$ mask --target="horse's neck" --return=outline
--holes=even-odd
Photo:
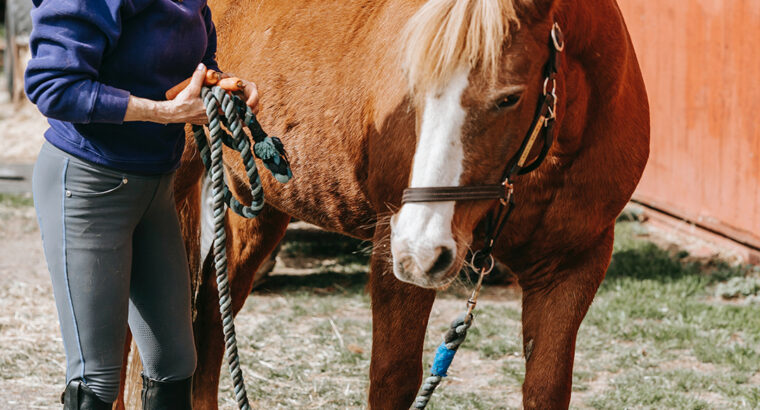
[[[557,141],[546,164],[532,174],[528,183],[520,187],[528,192],[521,196],[521,204],[515,213],[515,243],[524,243],[556,232],[552,227],[563,226],[567,227],[558,238],[542,238],[546,242],[564,243],[562,237],[582,237],[584,228],[603,226],[614,218],[630,197],[642,173],[648,154],[649,122],[648,104],[644,84],[623,19],[614,0],[562,0],[555,17],[566,35],[566,47],[560,77],[561,86]],[[550,215],[562,213],[546,211],[551,207],[577,210],[582,217],[563,220],[552,219]],[[596,237],[590,232],[584,232],[590,237]]]
[[[615,0],[596,0],[592,2],[585,0],[560,0],[556,18],[564,29],[567,41],[566,53],[568,57],[579,62],[601,90],[605,90],[611,93],[615,93],[619,85],[623,83],[619,70],[630,63],[630,59],[633,52],[628,33],[620,11]]]
[[[253,5],[233,0],[216,0],[211,4],[219,34],[219,63],[223,69],[254,80],[259,84],[262,95],[261,123],[269,133],[282,137],[290,154],[294,173],[309,178],[297,178],[285,187],[267,185],[269,202],[300,218],[334,230],[359,235],[352,227],[367,224],[371,213],[366,204],[371,200],[368,186],[391,186],[381,175],[396,175],[399,159],[410,150],[397,135],[414,137],[414,121],[400,121],[409,111],[405,98],[407,91],[397,59],[397,38],[409,16],[414,12],[415,3],[403,0],[368,0],[347,2],[342,0],[255,1]],[[375,202],[384,203],[388,196],[380,194]],[[406,147],[402,152],[391,153],[398,145]]]

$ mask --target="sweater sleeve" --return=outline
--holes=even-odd
[[[206,67],[215,71],[221,72],[216,61],[217,39],[215,26],[213,22],[210,8],[206,5],[202,11],[203,16],[208,35],[207,48],[202,61]]]
[[[50,118],[75,123],[122,123],[129,101],[129,92],[98,82],[98,75],[104,54],[117,43],[121,30],[122,0],[103,0],[99,1],[77,0],[35,0],[35,8],[32,12],[33,29],[30,38],[30,48],[32,56],[25,73],[25,90],[30,100],[37,105],[41,113]]]

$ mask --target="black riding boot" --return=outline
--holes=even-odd
[[[143,410],[192,410],[192,398],[191,394],[192,388],[192,378],[176,381],[162,381],[154,380],[142,375],[143,384],[142,397]]]
[[[80,379],[76,379],[69,382],[64,392],[61,397],[61,402],[63,405],[63,410],[111,410],[112,406],[112,403],[107,403],[98,398],[96,394],[85,384]]]

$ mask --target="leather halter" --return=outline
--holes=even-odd
[[[544,69],[543,93],[539,99],[534,119],[516,154],[509,162],[502,176],[502,184],[468,186],[407,188],[403,191],[402,204],[411,203],[482,200],[500,200],[500,205],[496,214],[491,211],[486,230],[486,246],[473,256],[473,264],[477,270],[484,267],[486,261],[491,255],[494,239],[498,237],[514,207],[512,180],[514,176],[528,173],[539,167],[544,160],[554,141],[554,128],[556,117],[556,110],[558,98],[556,94],[556,76],[559,71],[559,54],[565,49],[564,37],[558,24],[554,23],[550,33],[549,50],[549,57]],[[543,145],[537,158],[526,165],[529,155],[543,130]]]

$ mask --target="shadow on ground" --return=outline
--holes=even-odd
[[[367,282],[368,277],[366,272],[346,273],[324,272],[326,273],[316,273],[305,275],[291,275],[283,274],[273,275],[266,280],[255,292],[269,292],[285,294],[295,292],[311,291],[318,294],[327,294],[339,292],[356,294],[364,292]]]

